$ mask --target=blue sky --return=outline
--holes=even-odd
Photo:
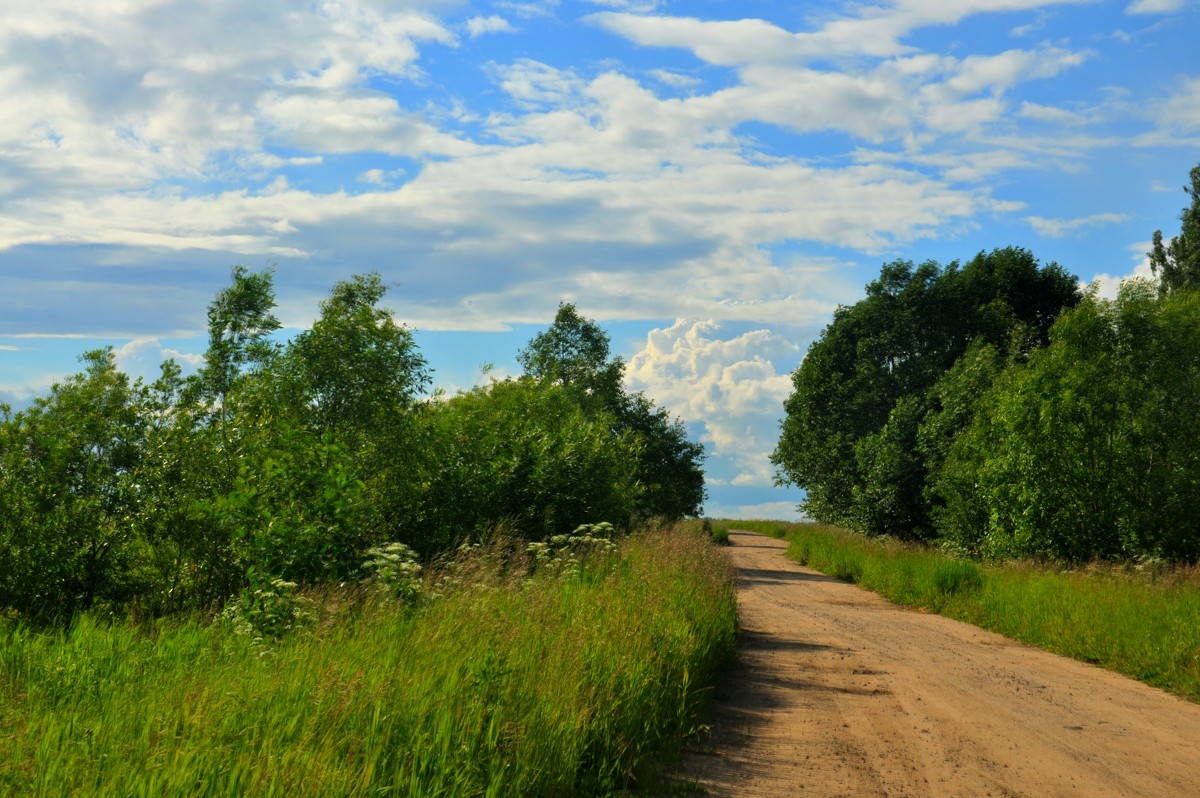
[[[195,366],[205,347],[205,307],[236,263],[275,268],[280,317],[293,332],[310,325],[321,297],[338,278],[375,269],[394,285],[387,304],[416,331],[439,385],[451,391],[477,383],[486,362],[501,376],[516,371],[515,354],[566,299],[608,328],[631,385],[680,416],[708,447],[709,514],[782,517],[793,513],[798,492],[773,488],[768,462],[791,373],[836,306],[854,302],[885,260],[967,259],[982,249],[1019,244],[1112,293],[1121,278],[1142,272],[1152,230],[1176,233],[1188,169],[1200,162],[1200,8],[1196,0],[909,0],[815,3],[639,0],[452,2],[240,0],[46,0],[0,7],[0,401],[20,406],[70,372],[85,349],[111,344],[131,374],[152,375],[166,356]]]

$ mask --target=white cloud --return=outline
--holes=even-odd
[[[901,41],[908,33],[921,27],[951,25],[976,14],[1034,9],[1052,5],[1085,4],[1094,0],[899,0],[890,5],[852,4],[861,13],[821,20],[815,30],[793,32],[762,20],[752,19],[709,21],[692,18],[610,12],[596,13],[589,18],[596,23],[643,46],[686,48],[710,64],[733,66],[757,63],[803,63],[831,57],[862,56],[889,58],[912,53],[916,49]]]
[[[503,90],[515,100],[527,106],[560,105],[576,98],[584,84],[573,72],[561,70],[531,59],[521,58],[508,65],[493,65],[492,72]]]
[[[700,439],[709,445],[712,457],[727,459],[733,466],[731,484],[761,486],[772,485],[772,469],[767,457],[774,447],[784,399],[791,393],[791,380],[787,373],[778,373],[774,360],[791,363],[799,361],[799,347],[771,330],[760,329],[729,338],[719,338],[721,328],[713,322],[679,320],[669,328],[652,330],[643,348],[629,360],[626,378],[632,389],[645,391],[657,404],[704,429]]]
[[[741,519],[759,519],[766,520],[799,521],[804,518],[799,511],[796,502],[780,501],[738,506],[736,518]]]
[[[1145,114],[1155,126],[1153,130],[1137,137],[1134,142],[1141,147],[1160,146],[1177,146],[1194,147],[1200,144],[1200,77],[1188,77],[1176,83],[1171,94],[1148,103]]]
[[[141,377],[152,380],[158,376],[160,366],[166,359],[175,359],[182,367],[193,369],[200,367],[206,361],[202,354],[185,352],[163,345],[159,339],[154,337],[147,337],[134,339],[113,350],[118,369],[134,377]]]
[[[1136,0],[1126,8],[1126,14],[1159,14],[1172,13],[1183,9],[1187,4],[1187,0]]]
[[[1057,238],[1072,234],[1084,228],[1100,226],[1125,222],[1131,218],[1129,214],[1117,213],[1101,213],[1073,219],[1049,219],[1037,216],[1028,216],[1025,220],[1040,234],[1048,237]]]
[[[1021,121],[1072,121],[1055,107],[1025,102],[1015,114],[1010,99],[1020,84],[1061,74],[1089,57],[1061,42],[994,53],[924,53],[906,42],[907,33],[923,26],[952,24],[969,14],[1039,8],[1034,0],[910,1],[855,8],[795,33],[763,20],[713,21],[611,12],[590,19],[641,45],[679,47],[734,70],[716,89],[679,70],[638,69],[644,84],[614,65],[573,67],[525,58],[487,69],[505,100],[486,113],[449,100],[444,110],[422,106],[394,87],[423,82],[422,48],[457,45],[454,31],[498,31],[504,16],[475,16],[451,25],[409,3],[338,0],[301,8],[280,0],[219,6],[207,16],[182,0],[83,6],[62,1],[28,12],[0,11],[0,40],[23,69],[73,59],[67,69],[0,70],[7,111],[0,119],[0,252],[31,244],[98,247],[115,262],[242,257],[287,258],[296,284],[326,286],[324,273],[389,266],[406,287],[400,302],[407,319],[426,327],[494,329],[518,320],[538,320],[544,296],[593,296],[609,318],[689,317],[814,325],[856,287],[838,283],[846,261],[833,257],[791,263],[785,250],[798,244],[882,254],[971,227],[981,215],[1013,213],[1021,204],[992,197],[995,175],[1017,168],[1067,168],[1104,142],[1093,136],[1028,136]],[[824,161],[764,152],[744,128],[759,121],[791,136],[828,130],[847,135],[856,149]],[[1188,123],[1187,94],[1161,113],[1176,126]],[[505,15],[553,13],[552,3],[509,8]],[[342,155],[355,155],[353,171],[330,182]],[[169,283],[146,270],[134,284]],[[406,174],[383,155],[406,158]],[[76,287],[97,279],[75,274]]]
[[[0,404],[6,404],[16,408],[31,404],[34,399],[48,395],[54,385],[63,381],[69,375],[65,374],[44,374],[19,383],[0,383]]]
[[[478,16],[470,18],[466,24],[469,37],[474,39],[487,34],[500,33],[510,33],[516,30],[507,20],[497,14],[486,17]]]
[[[668,86],[678,89],[694,89],[700,86],[702,82],[699,78],[665,69],[650,70],[649,74],[656,80]]]
[[[497,8],[511,11],[518,16],[526,18],[552,17],[560,4],[560,0],[497,0],[492,4]]]
[[[402,169],[385,170],[378,168],[370,169],[362,173],[357,177],[357,181],[365,184],[384,187],[392,185],[395,181],[401,178],[406,174],[406,170]]]
[[[407,150],[445,151],[450,145],[399,112],[391,98],[364,89],[370,77],[414,78],[419,43],[455,44],[454,34],[428,14],[365,0],[334,0],[301,8],[282,0],[248,4],[197,4],[181,0],[138,3],[75,3],[62,1],[33,4],[9,4],[0,9],[0,87],[5,97],[5,112],[0,121],[0,197],[72,196],[144,188],[166,179],[228,179],[231,164],[244,163],[255,169],[272,168],[263,156],[273,134],[285,137],[283,143],[322,150],[324,145],[300,128],[298,113],[315,113],[303,122],[321,122],[314,131],[348,147],[351,134],[365,127],[378,135],[396,134]],[[264,123],[258,116],[264,105],[279,116]],[[366,142],[367,148],[380,148],[378,138]]]
[[[381,185],[385,182],[383,169],[371,169],[360,174],[358,178],[359,182],[375,185]]]
[[[1102,273],[1095,275],[1093,282],[1098,285],[1098,295],[1103,298],[1110,299],[1115,299],[1123,282],[1130,279],[1137,279],[1153,281],[1155,277],[1147,254],[1152,245],[1151,240],[1128,245],[1128,250],[1135,265],[1127,275],[1114,275],[1107,273]]]
[[[708,95],[690,98],[681,106],[698,121],[729,128],[748,120],[760,121],[802,132],[837,129],[874,142],[902,140],[911,145],[927,130],[935,135],[978,136],[990,126],[1005,122],[1008,109],[1004,95],[1020,83],[1049,78],[1082,64],[1091,54],[1047,45],[1028,50],[1015,49],[995,54],[958,57],[921,53],[912,48],[889,45],[863,54],[877,58],[852,66],[838,62],[837,68],[815,68],[808,63],[830,53],[804,45],[806,34],[795,34],[761,20],[703,21],[698,19],[602,13],[591,18],[599,24],[639,44],[688,49],[710,64],[737,67],[738,84]],[[936,20],[955,16],[945,9],[928,16]],[[845,39],[847,46],[858,40]]]
[[[464,155],[476,150],[475,146],[456,137],[443,134],[417,114],[405,114],[395,99],[372,93],[348,94],[324,92],[315,95],[270,93],[260,98],[257,111],[260,120],[287,146],[333,153],[372,151],[413,157],[428,154]]]
[[[586,0],[593,5],[625,12],[640,14],[647,14],[657,10],[663,4],[658,0]]]
[[[1026,101],[1021,104],[1017,114],[1023,118],[1045,123],[1076,126],[1085,124],[1088,120],[1084,115],[1061,108]]]

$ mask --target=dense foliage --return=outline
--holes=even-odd
[[[965,266],[899,261],[884,265],[879,279],[868,285],[865,298],[854,306],[840,308],[793,376],[794,392],[787,401],[781,437],[773,458],[782,478],[807,490],[805,509],[813,517],[874,533],[931,538],[928,503],[922,491],[929,470],[917,442],[925,418],[941,409],[935,386],[972,344],[981,342],[1021,355],[1046,340],[1050,326],[1060,309],[1078,301],[1075,279],[1055,264],[1043,267],[1025,250],[1008,248],[978,255]]]
[[[561,303],[551,328],[535,337],[517,356],[527,375],[541,385],[558,386],[570,394],[590,419],[601,421],[616,435],[626,439],[636,448],[635,479],[642,489],[635,508],[640,515],[673,518],[699,515],[705,496],[702,464],[704,453],[702,445],[689,439],[683,424],[655,406],[642,392],[628,393],[620,385],[625,365],[620,358],[610,357],[608,337],[594,323],[579,316],[573,304]]]
[[[1195,561],[1200,555],[1200,339],[1200,169],[1191,172],[1191,206],[1181,213],[1182,233],[1165,244],[1157,232],[1149,257],[1159,283],[1127,280],[1115,301],[1101,298],[1094,289],[1080,296],[1071,277],[1055,264],[1041,268],[1027,251],[1009,248],[980,255],[966,267],[888,263],[860,303],[840,309],[797,370],[774,460],[781,480],[806,488],[805,510],[814,518],[868,533],[935,541],[958,553],[989,557],[1033,556],[1061,560],[1160,558]]]
[[[982,398],[972,424],[951,445],[947,467],[969,477],[945,492],[949,513],[966,504],[982,524],[948,524],[943,533],[959,550],[991,556],[1042,556],[1072,560],[1150,556],[1195,561],[1200,553],[1200,406],[1200,295],[1184,290],[1157,301],[1154,285],[1127,281],[1115,302],[1090,296],[1054,326],[1050,344],[1023,363],[1010,366]]]
[[[609,357],[605,331],[564,305],[551,328],[535,338],[520,357],[529,374],[455,396],[424,398],[431,375],[410,331],[380,305],[387,290],[376,273],[336,283],[311,329],[281,343],[271,274],[234,267],[231,283],[208,306],[209,346],[200,372],[188,376],[171,360],[149,385],[120,373],[111,349],[85,353],[82,370],[18,413],[0,405],[0,608],[39,620],[66,620],[93,608],[153,615],[218,606],[244,591],[268,591],[276,580],[305,584],[361,580],[371,550],[400,543],[429,558],[499,525],[534,540],[565,532],[584,522],[606,521],[623,527],[648,516],[677,518],[698,513],[703,499],[702,448],[644,396],[623,391],[621,360]]]

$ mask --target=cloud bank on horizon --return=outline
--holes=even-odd
[[[768,462],[790,373],[838,303],[854,302],[885,259],[968,258],[981,249],[1018,243],[1111,291],[1120,277],[1141,270],[1151,231],[1173,232],[1187,170],[1200,160],[1200,4],[1192,0],[905,0],[732,4],[710,0],[494,0],[324,0],[310,3],[173,0],[49,1],[0,8],[0,366],[0,399],[20,403],[74,368],[73,355],[90,345],[112,343],[135,373],[170,355],[191,363],[204,348],[204,307],[235,263],[276,264],[281,316],[293,329],[306,326],[334,280],[374,268],[399,286],[388,298],[399,317],[433,337],[469,331],[479,340],[546,325],[561,298],[603,323],[622,324],[630,382],[686,420],[710,448],[711,513],[776,514],[795,499],[772,489]],[[476,367],[470,343],[434,366],[452,382]]]

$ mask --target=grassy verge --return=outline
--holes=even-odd
[[[1200,578],[1195,568],[1145,573],[1107,567],[1063,571],[1029,564],[983,565],[950,557],[934,550],[883,540],[873,540],[838,529],[814,524],[788,524],[789,556],[818,570],[856,583],[898,603],[929,609],[1061,654],[1109,668],[1196,701],[1200,699]],[[751,528],[751,524],[732,522],[735,528]]]
[[[401,795],[412,796],[521,795],[565,796],[607,794],[631,786],[693,729],[705,685],[732,652],[736,624],[732,581],[724,558],[705,537],[674,528],[634,534],[616,551],[558,567],[542,566],[529,578],[525,563],[504,564],[496,553],[477,553],[427,582],[426,590],[443,593],[415,610],[371,595],[322,595],[315,625],[275,643],[256,642],[226,623],[167,622],[149,627],[106,623],[84,616],[67,632],[39,633],[13,622],[0,622],[0,795],[170,796],[175,795]]]

